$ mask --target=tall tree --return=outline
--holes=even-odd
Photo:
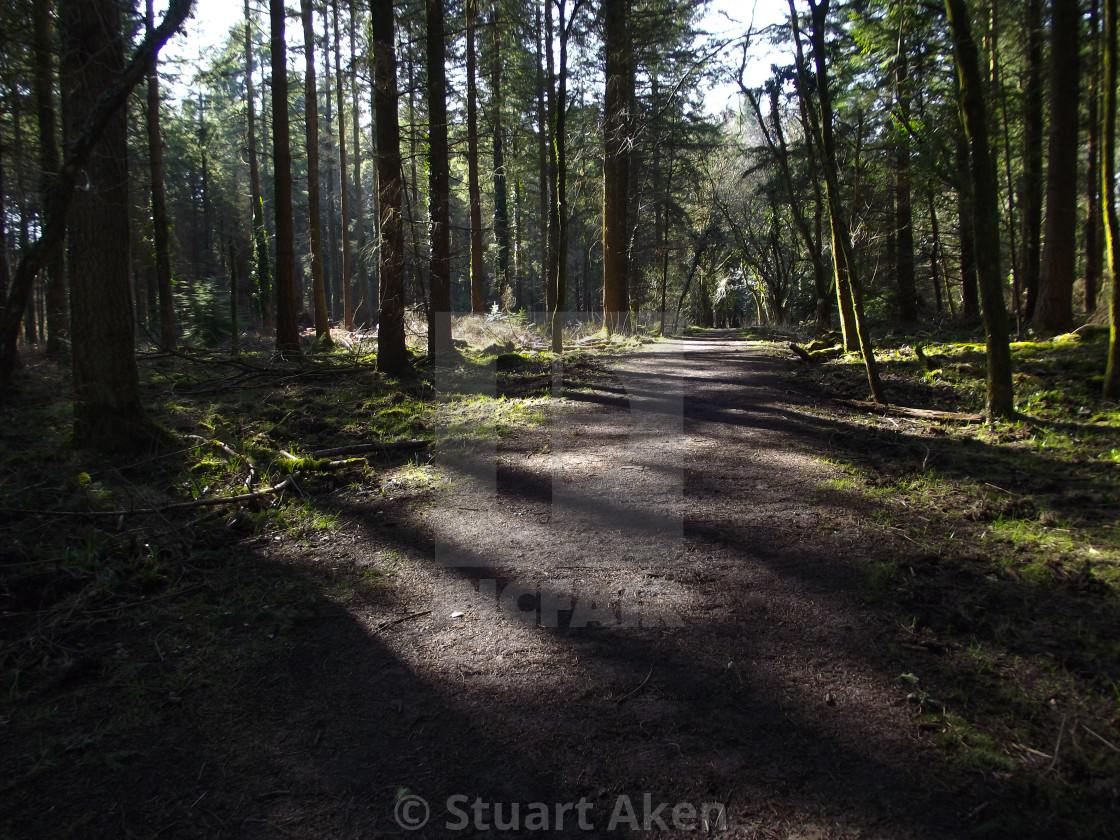
[[[256,116],[254,71],[253,17],[250,12],[249,0],[244,0],[245,31],[244,36],[244,54],[246,81],[246,106],[247,142],[250,173],[250,190],[255,268],[263,331],[270,334],[274,330],[272,308],[272,283],[270,259],[256,145]]]
[[[863,357],[870,390],[874,401],[885,404],[886,400],[880,379],[869,332],[863,323],[860,301],[856,294],[855,284],[858,276],[848,217],[840,190],[830,79],[827,67],[825,33],[830,0],[809,0],[812,28],[810,34],[810,42],[813,48],[819,120],[810,119],[814,141],[821,151],[821,167],[824,173],[829,217],[833,233],[834,257],[839,294],[850,303],[858,345]],[[793,0],[789,0],[791,20],[798,58],[799,75],[804,75],[799,28]],[[804,78],[799,86],[803,98],[809,86]]]
[[[353,201],[359,286],[360,290],[359,321],[369,326],[375,322],[377,302],[369,287],[366,257],[366,230],[364,216],[362,173],[362,159],[358,70],[358,57],[356,33],[359,28],[355,0],[348,0],[351,18],[349,33],[350,80],[352,116],[351,122],[353,153]]]
[[[1104,0],[1103,78],[1101,180],[1102,209],[1104,216],[1107,274],[1111,295],[1109,314],[1110,336],[1107,365],[1102,393],[1106,399],[1120,399],[1120,216],[1117,211],[1116,192],[1117,85],[1120,80],[1120,46],[1118,40],[1119,13],[1118,0]]]
[[[311,254],[312,294],[316,337],[328,346],[331,342],[324,276],[323,256],[322,213],[320,194],[320,185],[318,92],[316,79],[314,13],[311,0],[301,0],[301,16],[305,51],[304,106],[308,189],[308,223]]]
[[[404,283],[403,183],[400,146],[400,130],[397,109],[398,94],[394,40],[394,23],[393,0],[371,0],[372,55],[378,179],[380,307],[377,362],[378,370],[395,375],[402,373],[408,364],[404,327],[405,290]]]
[[[992,419],[1013,417],[1014,413],[1014,398],[1007,312],[1001,275],[999,245],[999,200],[995,166],[990,149],[987,112],[980,69],[979,51],[973,36],[971,12],[965,0],[945,0],[957,68],[959,105],[969,141],[974,202],[974,233],[977,250],[977,268],[981,305],[987,336],[987,412]]]
[[[160,99],[158,65],[153,65],[147,79],[147,101],[148,111],[147,126],[151,179],[151,199],[156,276],[159,306],[160,340],[164,348],[173,349],[177,341],[171,271],[169,235],[163,169],[163,144],[160,120]],[[154,17],[152,0],[146,0],[146,25],[149,33],[153,25]]]
[[[35,94],[40,146],[40,161],[43,203],[47,206],[52,182],[58,175],[60,160],[58,145],[54,84],[54,49],[51,24],[51,3],[47,0],[35,0],[33,13],[35,53]],[[47,340],[46,349],[49,356],[61,353],[64,338],[69,330],[67,299],[62,250],[57,250],[46,268],[47,282]]]
[[[134,310],[130,283],[127,148],[127,113],[120,109],[109,122],[84,168],[90,189],[79,190],[71,208],[70,256],[78,270],[72,273],[71,292],[75,438],[81,444],[114,448],[133,444],[147,425],[141,404],[134,346]],[[103,91],[109,89],[124,68],[124,43],[120,3],[115,0],[67,0],[59,4],[63,112],[68,124],[67,136],[76,137]]]
[[[1025,23],[1027,30],[1026,70],[1023,95],[1022,138],[1023,145],[1019,203],[1021,210],[1021,256],[1019,260],[1019,286],[1025,294],[1022,318],[1028,321],[1033,319],[1038,299],[1041,271],[1043,192],[1044,72],[1044,34],[1042,18],[1043,0],[1028,0]]]
[[[351,260],[349,176],[348,171],[344,80],[341,62],[340,35],[338,0],[332,0],[332,13],[334,44],[334,52],[338,122],[340,201],[341,214],[340,221],[342,246],[341,269],[343,292],[343,326],[348,330],[354,329],[354,315]]]
[[[1090,0],[1090,65],[1088,75],[1088,114],[1087,197],[1084,231],[1085,253],[1083,310],[1087,313],[1094,313],[1101,276],[1101,246],[1103,235],[1099,171],[1101,122],[1100,115],[1100,11],[1099,0]]]
[[[429,132],[429,146],[430,277],[431,299],[428,327],[428,351],[431,358],[438,361],[452,349],[451,318],[450,190],[450,175],[446,91],[446,50],[443,0],[425,0],[425,9],[428,88],[427,93]]]
[[[490,53],[490,115],[493,144],[494,233],[497,246],[497,269],[496,296],[501,300],[510,284],[510,251],[509,208],[505,140],[502,111],[504,106],[503,95],[503,63],[505,58],[501,49],[503,26],[496,7],[490,17],[491,46]]]
[[[285,30],[286,26],[286,12],[284,0],[269,0],[270,14],[270,37],[272,80],[272,123],[276,232],[276,253],[275,282],[277,318],[276,344],[281,356],[300,355],[293,219],[291,150]]]
[[[167,11],[161,24],[140,43],[128,64],[112,77],[110,85],[99,93],[84,120],[76,123],[76,133],[70,134],[58,178],[54,179],[44,215],[45,223],[40,236],[22,255],[10,284],[0,322],[0,396],[7,389],[17,358],[17,341],[22,317],[30,297],[35,277],[62,243],[66,233],[67,219],[75,198],[75,188],[87,162],[135,88],[145,77],[164,43],[182,24],[190,12],[193,0],[170,0]],[[63,50],[75,48],[64,43]],[[70,0],[77,6],[80,0]],[[131,322],[129,329],[131,343]]]
[[[482,226],[481,193],[479,178],[478,141],[476,46],[477,8],[478,0],[465,0],[466,30],[466,61],[467,87],[466,91],[467,133],[468,194],[470,225],[470,273],[471,311],[476,314],[485,312],[485,274]]]
[[[603,297],[604,325],[608,333],[625,328],[629,307],[628,279],[629,275],[628,222],[630,169],[629,106],[633,98],[633,90],[628,88],[634,80],[629,67],[632,59],[627,29],[627,0],[603,0],[605,65],[603,196]]]
[[[1079,48],[1081,17],[1080,0],[1053,0],[1050,91],[1051,104],[1045,225],[1041,293],[1034,321],[1041,331],[1052,334],[1069,331],[1073,325],[1073,290],[1077,256],[1077,240],[1080,97],[1074,94],[1079,88]]]
[[[906,4],[902,2],[899,6],[899,36],[894,68],[895,82],[896,119],[899,127],[895,152],[895,209],[896,279],[899,317],[903,322],[914,323],[918,318],[918,301],[915,272],[913,217],[911,194],[911,115],[910,67],[906,37],[905,19]]]

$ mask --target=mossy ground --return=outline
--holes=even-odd
[[[1092,333],[1012,344],[1018,418],[996,425],[861,414],[829,398],[868,399],[862,359],[850,354],[814,366],[792,361],[790,375],[800,390],[820,397],[817,416],[843,421],[829,428],[825,457],[845,475],[820,488],[821,494],[841,495],[881,528],[902,536],[914,549],[894,563],[864,569],[867,598],[892,609],[917,646],[935,646],[946,653],[913,691],[914,715],[962,765],[1021,788],[1024,796],[1045,804],[1067,836],[1099,836],[1103,826],[1079,823],[1079,813],[1120,799],[1120,562],[1120,406],[1100,397],[1108,340]],[[876,354],[889,401],[897,405],[955,412],[983,412],[986,370],[983,339],[973,334],[937,335],[896,333],[877,337]],[[992,836],[1034,835],[1039,825],[1017,825],[1013,813],[992,814]],[[913,349],[920,344],[928,361],[920,361]],[[940,687],[936,696],[925,692],[931,681]],[[788,352],[775,342],[774,353]]]

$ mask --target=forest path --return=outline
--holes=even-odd
[[[935,749],[912,721],[897,655],[907,630],[867,605],[867,574],[874,562],[914,548],[868,517],[834,482],[837,474],[823,459],[832,427],[785,389],[787,362],[729,332],[657,343],[611,364],[609,376],[569,377],[544,423],[464,449],[449,436],[439,447],[437,494],[356,497],[337,508],[346,523],[334,547],[342,561],[368,567],[373,585],[304,631],[267,691],[275,710],[256,721],[249,738],[299,747],[275,759],[292,781],[287,813],[319,808],[301,836],[323,836],[319,829],[395,834],[394,792],[422,796],[430,808],[430,822],[411,837],[522,836],[547,827],[542,836],[647,836],[696,836],[689,806],[726,805],[726,829],[711,824],[714,837],[963,837],[966,817],[978,800],[954,783]],[[501,804],[506,826],[517,802],[519,831],[496,832],[494,807],[469,810],[476,801]],[[533,802],[548,804],[548,820],[526,823]],[[583,813],[569,808],[558,826],[556,805],[584,803]]]

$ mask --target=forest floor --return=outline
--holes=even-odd
[[[1036,414],[999,430],[955,420],[871,414],[836,397],[863,397],[859,366],[846,358],[811,366],[792,360],[777,335],[704,330],[688,337],[567,354],[563,363],[513,352],[401,382],[387,382],[358,361],[287,368],[163,358],[144,361],[149,399],[160,422],[202,438],[174,454],[109,459],[66,448],[65,374],[42,361],[3,418],[0,590],[0,837],[357,837],[624,836],[762,838],[1106,837],[1114,828],[1120,794],[1119,428],[1115,406],[1064,405],[1075,368],[1052,371],[1054,354],[1019,347],[1022,402]],[[925,371],[886,345],[884,379],[893,398],[913,406],[961,411],[975,407],[975,347],[926,349],[945,366]],[[291,473],[286,491],[238,505],[112,514],[268,485]],[[315,451],[371,440],[385,447],[329,470]]]

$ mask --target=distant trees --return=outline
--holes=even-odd
[[[653,310],[655,328],[680,319],[697,324],[801,323],[863,355],[872,396],[886,399],[876,375],[871,331],[897,321],[922,326],[985,319],[994,416],[1011,413],[1009,356],[998,350],[1013,330],[1046,334],[1069,330],[1100,302],[1111,306],[1108,127],[1109,5],[1102,0],[989,0],[983,5],[947,0],[945,8],[911,0],[814,0],[790,5],[790,19],[766,32],[789,55],[760,79],[750,65],[758,34],[699,37],[699,8],[685,0],[483,0],[397,4],[302,0],[303,60],[288,65],[283,3],[241,0],[244,22],[200,61],[185,96],[153,69],[131,113],[128,252],[131,344],[235,343],[234,325],[271,334],[284,357],[299,354],[301,318],[325,339],[332,325],[377,327],[379,366],[397,373],[408,363],[406,325],[427,321],[429,356],[450,347],[451,313],[525,309],[562,351],[566,318],[600,319],[608,332],[643,326],[630,316]],[[45,336],[52,352],[80,333],[84,288],[67,290],[53,209],[74,140],[52,124],[60,71],[51,62],[61,7],[42,0],[17,0],[0,70],[0,189],[3,255],[13,268],[0,329],[0,369],[14,366],[20,335],[28,348]],[[740,113],[708,114],[701,98],[705,80],[739,78]],[[965,73],[970,39],[978,67]]]

